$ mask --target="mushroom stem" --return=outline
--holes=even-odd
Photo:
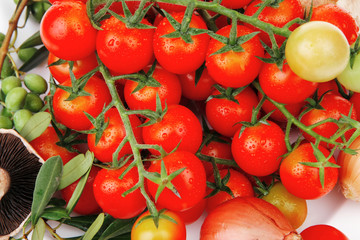
[[[7,171],[1,168],[0,169],[0,201],[3,197],[8,191],[10,187],[10,177]]]

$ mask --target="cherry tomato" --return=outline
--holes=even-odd
[[[179,104],[181,97],[181,88],[180,81],[177,75],[170,72],[159,66],[157,66],[152,76],[155,80],[162,85],[159,87],[145,86],[145,87],[135,92],[133,91],[140,85],[136,81],[126,80],[124,88],[124,94],[125,100],[128,105],[130,109],[136,110],[143,109],[149,109],[155,111],[156,109],[156,95],[158,94],[162,104],[162,108],[164,108],[166,102],[166,105]]]
[[[203,198],[201,201],[194,206],[190,208],[183,211],[179,211],[175,212],[183,221],[186,225],[190,224],[194,222],[200,218],[205,210],[207,201],[207,199]]]
[[[54,114],[56,121],[63,124],[69,128],[80,131],[81,130],[89,130],[92,126],[91,122],[87,117],[84,112],[86,112],[96,118],[98,114],[102,111],[103,107],[111,102],[111,96],[106,84],[103,80],[95,76],[94,76],[89,79],[84,88],[84,90],[90,94],[90,96],[79,96],[69,102],[67,99],[70,95],[70,93],[62,89],[58,88],[56,90],[53,99],[53,106]],[[72,86],[71,80],[67,80],[61,85],[66,86]]]
[[[122,194],[134,186],[138,181],[139,175],[136,167],[131,168],[121,179],[119,178],[130,164],[126,164],[126,165],[120,168],[116,169],[106,169],[104,168],[100,170],[95,178],[93,186],[95,198],[102,210],[115,218],[126,219],[134,217],[141,213],[146,207],[146,203],[145,199],[141,193],[139,188],[124,196]]]
[[[265,7],[257,17],[260,20],[264,22],[269,23],[275,26],[280,28],[289,22],[297,18],[303,19],[304,15],[304,11],[300,0],[284,0],[279,3],[277,7],[269,6]],[[262,0],[255,0],[250,3],[246,8],[244,15],[252,16],[258,11],[259,7],[263,2]],[[268,33],[262,30],[255,28],[249,24],[244,24],[247,26],[257,31],[261,31],[259,35],[262,41],[264,41],[268,46],[272,46]],[[275,35],[275,38],[279,46],[283,43],[286,38],[279,35]],[[292,31],[298,26],[298,24],[294,24],[288,29]]]
[[[340,96],[341,96],[339,89],[335,80],[331,80],[331,81],[319,83],[318,86],[317,90],[318,96],[321,96],[327,92],[327,94],[334,94]],[[342,85],[342,91],[343,89],[344,93],[347,93],[347,90]]]
[[[199,68],[204,63],[207,48],[210,38],[206,33],[192,36],[191,35],[192,43],[187,43],[181,38],[168,38],[163,36],[175,31],[173,27],[166,17],[159,24],[155,32],[153,41],[154,47],[154,54],[160,65],[169,71],[178,74],[184,74],[192,72]],[[207,27],[204,21],[200,16],[193,14],[190,23],[190,28],[207,29]],[[184,12],[174,12],[170,15],[177,21],[181,23],[184,16]]]
[[[122,140],[126,137],[126,132],[125,127],[117,109],[115,108],[110,108],[105,114],[105,122],[108,122],[109,124],[102,134],[101,138],[97,144],[95,142],[96,134],[88,134],[87,140],[89,149],[93,152],[95,157],[102,162],[113,162],[113,156]],[[133,132],[137,141],[140,145],[142,142],[142,131],[139,125],[141,125],[141,121],[139,119],[136,115],[129,115],[130,122],[132,126]],[[118,159],[119,159],[127,154],[129,155],[132,154],[132,151],[129,143],[126,143],[121,149],[118,154]]]
[[[73,67],[72,72],[73,70],[74,75],[77,79],[84,75],[98,66],[98,64],[95,53],[93,53],[83,59],[73,61]],[[61,84],[65,81],[70,79],[69,69],[70,69],[69,65],[67,62],[59,65],[53,65],[49,67],[50,72],[55,79]],[[55,55],[50,52],[48,58],[48,63],[49,65],[59,60]]]
[[[131,235],[131,240],[159,240],[157,239],[166,240],[186,240],[186,228],[184,223],[182,219],[175,213],[167,210],[161,213],[164,217],[160,216],[158,226],[156,226],[152,218],[147,218],[150,214],[148,211],[144,213],[137,219],[132,228]],[[174,221],[169,221],[168,217],[172,219]]]
[[[156,204],[164,208],[174,211],[183,211],[195,206],[198,203],[205,197],[206,185],[206,176],[204,168],[200,160],[192,153],[185,151],[176,151],[166,156],[161,160],[153,162],[148,169],[149,172],[154,172],[161,173],[161,162],[163,161],[166,171],[168,175],[180,169],[185,168],[185,170],[175,177],[171,182],[175,188],[177,193],[172,192],[169,188],[165,188],[158,197]],[[146,178],[146,186],[150,194],[154,198],[159,187],[159,185]]]
[[[230,51],[218,54],[213,54],[226,45],[214,39],[211,39],[206,55],[206,66],[211,77],[218,83],[223,86],[236,88],[245,86],[253,81],[257,76],[261,68],[262,62],[258,57],[264,57],[264,50],[261,44],[258,36],[255,36],[240,46],[244,48],[244,52],[238,52]],[[253,33],[253,30],[247,27],[239,25],[237,28],[237,37],[238,37]],[[231,28],[230,24],[220,29],[215,33],[224,36],[229,37]]]
[[[94,195],[93,187],[93,183],[97,174],[101,169],[101,168],[94,166],[92,166],[87,181],[80,197],[74,208],[74,211],[79,214],[84,215],[88,215],[97,214],[101,212],[101,208],[100,207],[96,201]],[[67,187],[61,190],[61,195],[64,200],[68,203],[76,188],[78,184],[79,180],[78,180],[73,183]]]
[[[93,28],[87,15],[86,6],[82,1],[56,1],[46,12],[43,17],[40,26],[40,33],[42,41],[48,50],[61,59],[74,61],[75,60],[83,59],[91,54],[95,51],[95,45],[97,30]]]
[[[316,199],[325,195],[331,191],[337,183],[338,173],[338,169],[334,167],[324,167],[324,187],[321,185],[319,173],[319,168],[315,167],[307,166],[301,163],[314,163],[318,162],[314,154],[314,150],[310,143],[303,143],[283,159],[280,166],[280,175],[281,181],[289,193],[290,193],[300,198],[307,199]],[[331,153],[325,148],[319,145],[318,149],[323,153],[326,158]],[[328,161],[329,163],[335,163],[335,159],[332,155]]]
[[[257,95],[249,86],[242,91],[233,97],[238,101],[236,102],[228,99],[218,98],[213,98],[206,103],[206,116],[209,123],[214,130],[224,136],[228,137],[232,137],[238,129],[240,129],[242,125],[238,122],[245,121],[251,121],[252,111],[257,105],[258,101]],[[220,94],[218,90],[215,90],[211,95],[218,95]]]
[[[339,28],[332,24],[321,21],[311,21],[300,26],[293,31],[287,41],[285,49],[285,53],[288,64],[294,73],[305,80],[316,82],[324,82],[332,80],[344,70],[349,60],[349,45],[345,36]]]
[[[252,0],[223,0],[222,2],[221,0],[221,5],[227,8],[233,9],[237,9],[242,8],[248,5],[251,1]]]
[[[141,70],[149,64],[150,64],[153,59],[153,47],[152,45],[154,33],[154,29],[150,28],[146,29],[132,28],[128,28],[125,23],[119,20],[116,17],[112,16],[102,22],[101,27],[103,30],[98,32],[96,39],[96,49],[100,59],[109,69],[120,74],[125,74],[134,73]],[[151,25],[145,18],[140,23],[151,26]]]
[[[303,230],[300,234],[303,239],[304,240],[350,240],[345,236],[346,235],[336,228],[332,226],[324,224],[320,224],[318,225],[314,225],[307,228]]]
[[[270,189],[268,194],[262,197],[262,199],[276,206],[287,218],[290,222],[294,229],[299,228],[304,222],[306,218],[307,214],[307,205],[306,200],[295,196],[288,192],[281,182],[276,182]]]
[[[352,103],[354,111],[358,113],[360,113],[360,93],[354,93],[350,99],[351,104]],[[358,121],[360,116],[357,116]]]
[[[167,111],[163,117],[157,122],[149,126],[143,126],[142,131],[143,139],[145,144],[156,144],[162,146],[166,152],[170,152],[178,146],[177,150],[181,150],[188,151],[194,153],[197,151],[201,144],[202,140],[202,128],[200,123],[197,117],[192,111],[185,107],[181,105],[172,105],[168,107]],[[154,154],[160,154],[155,150],[150,148],[150,152]]]
[[[234,159],[241,169],[252,175],[259,176],[265,176],[274,173],[278,168],[281,160],[281,156],[287,152],[285,141],[285,135],[283,131],[276,123],[267,120],[268,124],[261,124],[250,127],[246,127],[240,135],[240,128],[235,134],[231,146]]]
[[[209,213],[218,206],[223,203],[231,199],[238,197],[254,197],[254,192],[251,183],[247,177],[241,173],[233,169],[223,169],[219,171],[222,180],[227,174],[230,174],[230,177],[228,181],[225,185],[227,187],[232,191],[233,197],[228,193],[224,191],[220,191],[214,195],[208,198],[206,207],[206,211]],[[209,178],[209,182],[215,183],[214,176]],[[209,188],[207,192],[209,195],[213,189]]]
[[[330,23],[338,27],[345,35],[350,45],[356,41],[359,30],[359,28],[356,21],[350,13],[341,7],[335,4],[329,3],[328,4],[324,4],[313,8],[313,10],[310,21],[325,21]]]

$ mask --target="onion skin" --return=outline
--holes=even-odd
[[[339,183],[341,187],[342,194],[348,199],[356,201],[360,201],[360,151],[357,149],[360,149],[360,136],[354,140],[354,142],[348,148],[358,151],[356,155],[352,155],[341,151],[337,159],[338,165],[342,166],[339,170]]]
[[[261,199],[254,197],[238,197],[230,200],[220,205],[213,210],[209,214],[205,219],[200,231],[200,240],[232,240],[236,239],[247,240],[302,240],[301,236],[295,231],[286,217],[273,205]]]

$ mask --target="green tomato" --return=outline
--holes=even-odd
[[[20,109],[23,108],[24,104],[25,104],[25,100],[27,93],[27,92],[24,88],[20,87],[15,87],[6,95],[5,102],[6,108],[11,111],[15,111]]]
[[[36,94],[32,93],[28,93],[26,96],[25,100],[24,109],[27,109],[31,111],[32,112],[38,112],[43,108],[44,104],[44,103],[40,97]]]
[[[348,64],[345,69],[337,78],[340,83],[347,89],[356,92],[360,92],[360,53],[356,55],[352,69],[350,66],[350,61]]]
[[[32,116],[32,114],[29,110],[25,109],[21,109],[17,111],[16,111],[13,116],[13,120],[15,128],[19,133],[25,125]]]
[[[14,76],[11,76],[7,77],[1,81],[1,89],[6,96],[10,91],[11,90],[16,87],[21,87],[21,80],[18,78]]]
[[[9,117],[4,116],[0,116],[0,128],[9,129],[13,128],[13,123]]]
[[[319,21],[314,21],[303,24],[292,32],[286,44],[285,55],[288,63],[293,72],[303,79],[314,82],[324,82],[332,80],[340,74],[345,68],[349,60],[350,52],[350,47],[345,36],[339,28],[330,23]]]
[[[31,73],[27,74],[26,74],[24,78],[24,82],[27,88],[32,92],[38,94],[42,94],[46,92],[48,87],[46,80],[44,78],[37,74]]]

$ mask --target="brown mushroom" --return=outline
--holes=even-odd
[[[30,215],[31,208],[36,178],[41,166],[44,161],[35,151],[26,140],[21,137],[15,130],[10,130],[0,129],[0,239],[7,239],[11,236],[15,235],[22,227],[25,222]]]

